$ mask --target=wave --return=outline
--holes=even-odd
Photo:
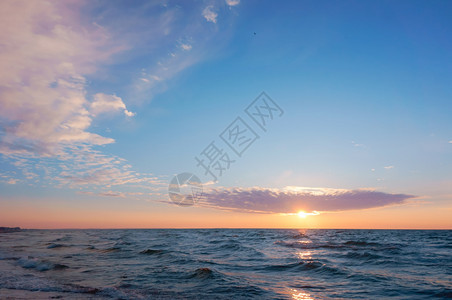
[[[308,238],[309,240],[309,236],[303,233],[298,233],[290,235],[290,238],[295,239]]]
[[[68,235],[66,235],[66,236],[58,238],[52,241],[55,242],[61,242],[68,241],[72,239],[72,236]]]
[[[294,285],[292,286],[293,288],[302,289],[319,290],[323,290],[327,288],[321,286],[305,285]]]
[[[197,268],[193,273],[188,276],[188,278],[207,279],[215,277],[214,276],[214,272],[209,268]]]
[[[306,249],[313,249],[322,248],[335,249],[344,248],[344,246],[340,244],[319,244],[313,243],[310,241],[298,241],[294,242],[280,241],[280,240],[275,242],[275,244],[291,248]]]
[[[70,245],[60,244],[54,243],[50,243],[52,244],[48,244],[47,249],[55,249],[67,247],[70,247]]]
[[[71,242],[62,231],[41,230],[25,231],[19,235],[0,236],[0,288],[32,291],[29,298],[42,298],[41,291],[61,292],[61,298],[78,299],[82,298],[137,299],[287,299],[295,292],[317,299],[338,298],[367,298],[370,294],[380,299],[405,297],[410,298],[450,297],[450,252],[448,248],[452,239],[452,231],[437,232],[425,231],[419,240],[420,233],[411,231],[304,230],[226,230],[131,230],[125,235],[123,230],[75,230],[70,232]],[[432,235],[431,242],[426,238]]]
[[[42,272],[52,270],[64,270],[70,268],[66,265],[57,263],[53,263],[48,261],[35,259],[36,258],[22,258],[17,261],[17,264],[26,269],[34,269]]]
[[[362,252],[349,251],[351,252],[347,252],[343,257],[360,260],[375,260],[383,258],[385,258],[384,256],[370,253],[368,252],[360,253]]]
[[[145,250],[144,250],[138,253],[141,253],[139,254],[152,255],[158,255],[163,254],[169,252],[165,250],[155,249],[147,249]]]
[[[340,269],[336,267],[331,267],[319,261],[307,261],[305,262],[300,262],[281,265],[273,265],[264,267],[264,271],[273,271],[273,272],[277,271],[279,272],[284,271],[297,272],[304,271],[302,272],[308,271],[318,273],[323,273],[333,275],[345,275],[349,273],[344,269]]]
[[[215,243],[215,246],[210,249],[207,253],[214,253],[223,257],[228,257],[232,253],[241,253],[237,255],[247,258],[245,260],[251,260],[260,259],[265,256],[265,254],[253,247],[240,241],[232,240],[227,240],[219,243]]]
[[[444,288],[437,292],[434,292],[434,295],[439,298],[448,299],[452,299],[452,289]]]
[[[295,270],[311,270],[319,268],[323,266],[324,265],[320,262],[315,261],[311,262],[300,262],[288,264],[280,265],[273,265],[265,267],[265,270],[274,271]]]
[[[118,247],[111,247],[103,249],[99,249],[94,246],[90,245],[89,246],[85,248],[85,250],[89,250],[94,252],[103,253],[112,253],[121,251],[122,249]]]
[[[103,253],[109,253],[121,251],[121,249],[117,247],[109,247],[111,248],[103,249],[97,249],[98,252]]]
[[[383,244],[374,242],[358,241],[348,241],[341,243],[320,243],[312,242],[307,240],[299,241],[291,242],[293,241],[283,241],[279,240],[275,242],[275,244],[290,248],[301,249],[308,249],[312,250],[317,249],[345,250],[352,249],[367,249],[373,251],[383,251],[387,254],[399,254],[401,250],[400,245],[390,244]]]
[[[382,244],[373,242],[360,241],[356,241],[350,240],[352,241],[347,241],[343,243],[344,245],[351,246],[367,247],[372,246],[372,247],[379,246],[383,246]]]

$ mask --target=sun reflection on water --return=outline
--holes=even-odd
[[[292,295],[291,293],[292,299],[299,300],[314,300],[309,293],[302,292],[300,291],[295,290],[297,289],[292,289]]]
[[[312,259],[312,252],[310,251],[301,251],[303,252],[298,252],[297,255],[300,259]]]

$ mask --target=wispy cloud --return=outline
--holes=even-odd
[[[242,189],[243,188],[212,189],[205,192],[204,198],[200,201],[199,205],[223,210],[227,210],[256,213],[277,213],[292,214],[301,211],[308,213],[366,209],[398,204],[402,204],[405,200],[416,197],[415,196],[403,194],[392,194],[365,189],[350,190],[338,189],[316,188],[289,187],[285,189],[254,188]]]
[[[365,147],[365,145],[363,144],[357,143],[354,141],[352,141],[353,146],[358,147]]]
[[[218,14],[214,11],[214,7],[212,5],[208,5],[210,6],[205,7],[202,13],[203,16],[208,22],[217,23],[217,20]]]
[[[180,7],[175,8],[169,5],[165,8],[166,12],[166,17],[160,20],[159,24],[154,25],[161,27],[159,32],[145,33],[141,34],[142,39],[147,39],[146,50],[149,44],[161,45],[161,49],[167,51],[157,51],[157,55],[149,55],[150,59],[145,61],[142,69],[131,87],[131,98],[136,99],[138,103],[149,101],[153,98],[153,96],[166,90],[168,81],[175,77],[180,73],[188,68],[201,61],[208,58],[225,44],[229,38],[218,39],[218,36],[229,37],[230,24],[234,23],[229,21],[237,16],[224,8],[228,5],[221,5],[217,2],[206,6],[203,3],[190,5],[190,9],[181,13]],[[220,28],[212,28],[211,23],[217,23],[220,14],[225,22],[225,25]],[[137,44],[141,45],[142,41]],[[162,28],[162,24],[166,24]]]
[[[192,46],[188,44],[181,44],[181,48],[186,51],[188,51],[192,49]]]
[[[239,4],[240,2],[240,0],[226,0],[226,4],[230,6],[235,6]]]
[[[390,166],[386,166],[383,168],[389,170],[394,168],[394,166],[392,165],[388,165]]]
[[[104,196],[111,197],[125,197],[124,193],[120,192],[108,191],[107,192],[103,192],[98,195]]]
[[[133,98],[134,104],[140,104],[141,98],[151,99],[152,95],[165,89],[165,82],[209,55],[207,49],[218,47],[225,41],[208,42],[218,34],[205,20],[216,23],[221,8],[200,3],[194,7],[186,5],[183,10],[178,5],[137,4],[130,9],[134,17],[124,13],[119,7],[112,6],[99,13],[96,6],[92,13],[89,2],[60,1],[45,2],[19,1],[0,1],[0,38],[2,45],[0,52],[0,158],[8,161],[15,169],[0,181],[17,183],[27,180],[36,183],[40,180],[60,186],[85,187],[102,184],[106,188],[123,184],[139,186],[145,188],[151,184],[160,185],[162,181],[151,174],[139,174],[124,159],[102,152],[102,148],[117,141],[106,134],[94,131],[92,124],[100,118],[130,118],[136,114],[128,108]],[[124,91],[120,97],[113,91],[97,90],[91,82],[99,70],[105,75],[106,67],[120,58],[121,63],[137,56],[144,59],[139,70],[126,70],[136,74],[127,84],[133,92]]]
[[[10,179],[6,182],[9,184],[13,185],[17,183],[19,181],[16,179]]]

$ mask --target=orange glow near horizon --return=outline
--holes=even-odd
[[[54,229],[59,228],[202,228],[319,228],[364,229],[452,229],[450,217],[451,209],[446,202],[442,210],[435,206],[425,207],[421,210],[416,206],[397,206],[372,209],[317,214],[312,217],[300,218],[300,214],[296,213],[290,215],[272,214],[258,214],[231,212],[197,207],[179,207],[151,202],[139,201],[128,201],[126,207],[123,199],[101,199],[95,202],[90,199],[73,201],[57,199],[20,199],[16,198],[8,201],[0,200],[0,226],[30,228]]]

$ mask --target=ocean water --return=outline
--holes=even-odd
[[[0,234],[0,298],[16,297],[31,298],[98,299],[352,299],[415,299],[452,298],[452,231],[392,230],[338,230],[192,229],[182,230],[153,229],[149,230],[25,230],[21,232]]]

